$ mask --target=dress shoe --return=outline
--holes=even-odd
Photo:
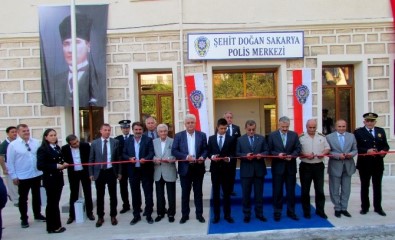
[[[141,220],[141,217],[139,216],[137,217],[135,217],[131,220],[130,225],[134,225]]]
[[[327,219],[328,218],[326,214],[324,213],[326,212],[316,212],[316,216],[317,215],[322,218],[325,219]]]
[[[147,216],[146,219],[147,223],[152,224],[154,223],[154,221],[152,217],[151,216]]]
[[[352,217],[350,213],[346,210],[342,210],[341,213],[342,214],[347,217]]]
[[[169,216],[168,219],[170,223],[173,223],[175,220],[174,216]]]
[[[274,213],[274,220],[277,222],[281,220],[281,213]]]
[[[67,224],[71,224],[74,220],[74,218],[70,217],[69,217],[66,223]]]
[[[267,222],[267,220],[263,215],[261,216],[257,216],[256,218],[263,222]]]
[[[92,214],[88,215],[87,214],[87,218],[91,221],[94,221],[95,220],[95,216]]]
[[[309,213],[304,213],[304,218],[309,219],[311,219],[311,214]]]
[[[249,223],[250,221],[250,216],[245,216],[243,220],[244,223]]]
[[[287,216],[293,220],[298,221],[299,220],[298,216],[294,213],[287,213]]]
[[[203,216],[197,216],[196,219],[201,223],[205,223],[205,220]]]
[[[360,214],[364,215],[367,214],[368,210],[362,210],[364,209],[360,210]]]
[[[229,223],[234,223],[234,219],[230,216],[224,217],[224,219]]]
[[[187,223],[185,222],[189,220],[189,216],[182,216],[182,218],[180,220],[180,224],[182,224]]]
[[[341,211],[335,211],[335,214],[334,215],[338,218],[342,217],[341,216]]]
[[[147,215],[145,209],[142,215],[145,216]]]
[[[220,219],[220,217],[219,216],[215,216],[213,219],[212,223],[215,224],[219,223]]]
[[[96,227],[101,227],[103,225],[104,221],[104,219],[102,218],[98,218],[98,219],[96,223]]]
[[[61,233],[67,230],[65,229],[67,228],[62,227],[56,230],[52,230],[48,231],[49,234],[54,233]]]
[[[130,210],[130,206],[129,208],[123,208],[120,212],[120,214],[123,214],[129,211]]]
[[[111,217],[111,224],[115,226],[116,225],[118,224],[118,219],[117,221],[116,217]]]
[[[40,216],[36,216],[34,217],[35,221],[42,222],[46,222],[46,217],[42,216],[44,215],[38,215]]]
[[[29,224],[27,220],[22,220],[21,223],[21,227],[24,228],[28,228],[29,226]]]
[[[155,222],[157,222],[161,221],[164,216],[160,215],[159,215],[155,218]]]
[[[386,216],[386,213],[381,209],[379,210],[375,210],[375,212],[382,216]]]

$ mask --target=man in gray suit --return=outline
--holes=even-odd
[[[356,171],[355,163],[353,157],[358,153],[356,140],[353,134],[346,132],[347,124],[345,120],[338,120],[335,125],[335,130],[337,130],[326,137],[331,148],[329,161],[328,163],[329,185],[330,197],[333,204],[334,204],[335,216],[340,218],[342,214],[347,217],[351,217],[351,214],[347,210],[348,202],[351,189],[351,177]]]
[[[166,203],[164,191],[164,186],[166,185],[167,196],[168,200],[169,206],[167,213],[169,222],[174,222],[174,219],[176,207],[176,186],[177,172],[174,155],[172,157],[171,151],[173,140],[172,138],[168,137],[168,126],[165,124],[159,124],[157,128],[157,132],[160,137],[153,140],[154,150],[155,154],[154,159],[155,164],[154,169],[155,167],[154,177],[156,189],[157,205],[157,212],[158,216],[156,217],[155,222],[159,222],[164,216],[166,212],[166,208],[165,207]]]
[[[116,218],[117,212],[117,179],[121,180],[121,164],[112,164],[111,162],[120,160],[119,153],[119,141],[109,137],[111,133],[111,126],[105,123],[100,127],[101,138],[92,141],[89,159],[89,163],[102,163],[104,164],[89,165],[89,174],[92,181],[95,181],[97,200],[97,210],[98,220],[95,227],[101,227],[104,222],[104,205],[105,185],[107,184],[110,197],[110,213],[112,225],[117,225],[118,222]]]

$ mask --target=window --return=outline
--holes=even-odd
[[[174,136],[174,120],[173,97],[173,82],[172,73],[140,73],[139,76],[140,102],[140,117],[143,124],[147,117],[152,116],[156,118],[158,124],[163,123],[169,127],[169,131],[168,135],[172,137]]]
[[[345,66],[324,66],[322,70],[322,81],[323,89],[322,108],[327,110],[328,117],[333,119],[333,123],[339,119],[344,119],[347,123],[348,128],[347,131],[351,131],[351,129],[355,129],[354,108],[354,71],[353,66],[347,65]],[[334,131],[334,125],[331,130]],[[330,132],[326,132],[327,135]]]
[[[95,139],[100,137],[100,128],[103,123],[104,123],[103,108],[101,107],[87,107],[85,108],[80,108],[79,112],[80,122],[80,140],[86,142],[90,142],[94,140]]]

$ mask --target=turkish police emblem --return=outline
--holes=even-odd
[[[193,90],[195,91],[192,91],[189,97],[191,102],[192,102],[193,106],[197,109],[201,108],[201,107],[203,100],[203,94],[202,92],[198,90]]]
[[[296,96],[299,103],[302,104],[306,103],[306,101],[309,96],[310,92],[307,86],[305,85],[301,85],[297,87],[295,91]]]
[[[206,37],[202,36],[201,36],[197,38],[194,43],[195,47],[195,49],[200,57],[205,57],[208,51],[210,46],[210,42]]]

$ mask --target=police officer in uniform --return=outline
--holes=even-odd
[[[354,134],[357,142],[358,154],[369,154],[367,155],[359,155],[357,161],[357,168],[359,172],[361,184],[361,207],[360,214],[365,215],[369,210],[370,205],[369,194],[370,179],[372,180],[373,190],[373,204],[375,212],[382,216],[386,216],[386,214],[383,210],[381,205],[382,195],[381,187],[384,168],[384,162],[383,160],[386,154],[385,152],[389,150],[389,147],[384,129],[375,126],[378,115],[375,113],[370,112],[363,115],[364,121],[364,126],[355,130]]]
[[[120,212],[121,214],[125,213],[130,210],[129,196],[128,193],[128,174],[127,167],[125,166],[123,167],[122,168],[122,176],[123,176],[120,181],[119,179],[120,187],[120,191],[121,197],[123,202],[122,209]],[[131,137],[130,130],[130,126],[131,120],[120,120],[119,123],[121,128],[122,134],[116,137],[116,138],[119,142],[120,146],[119,145],[120,152],[121,157],[122,155],[124,146],[124,142],[130,137]]]

